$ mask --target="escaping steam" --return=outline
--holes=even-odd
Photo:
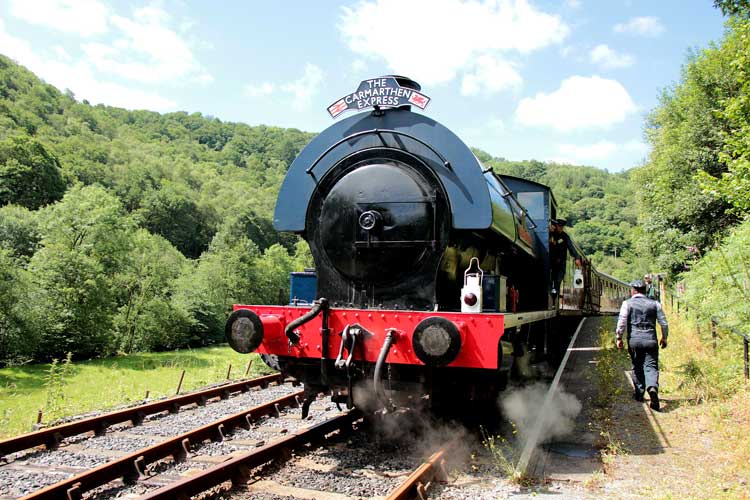
[[[574,420],[580,412],[582,407],[580,402],[574,395],[565,392],[561,384],[558,389],[550,398],[545,407],[548,386],[542,383],[536,383],[529,386],[515,390],[503,396],[500,401],[501,407],[505,415],[515,424],[521,439],[525,443],[530,441],[537,445],[554,438],[562,437],[572,432],[574,425]]]
[[[477,439],[460,423],[453,421],[444,421],[434,415],[428,407],[416,401],[412,401],[404,406],[397,406],[389,411],[383,411],[383,401],[374,393],[371,380],[355,385],[353,394],[355,406],[366,412],[371,414],[370,422],[373,426],[374,440],[378,445],[386,445],[395,443],[408,449],[413,455],[425,458],[444,446],[449,445],[449,453],[446,459],[448,469],[463,467],[469,461],[473,449],[477,444]]]

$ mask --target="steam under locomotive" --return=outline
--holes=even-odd
[[[334,117],[349,109],[367,110],[337,122],[313,139],[294,160],[279,192],[274,219],[275,229],[300,234],[310,245],[316,272],[296,277],[315,280],[314,294],[300,292],[293,279],[290,306],[236,305],[225,326],[229,344],[238,352],[260,352],[268,363],[303,382],[309,396],[330,390],[334,400],[352,406],[376,399],[381,404],[392,404],[398,396],[428,398],[433,405],[460,397],[471,401],[491,397],[525,361],[554,360],[565,341],[556,331],[571,316],[617,311],[628,285],[595,270],[586,258],[569,259],[560,294],[552,294],[549,227],[558,209],[549,187],[519,178],[498,175],[483,166],[467,146],[446,127],[411,108],[424,108],[429,101],[417,83],[405,77],[387,76],[362,82],[357,90],[331,105],[328,110]]]

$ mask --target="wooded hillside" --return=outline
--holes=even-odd
[[[296,130],[228,123],[196,113],[159,114],[78,103],[70,93],[63,94],[5,57],[0,57],[0,275],[0,360],[42,359],[72,351],[81,357],[123,351],[163,349],[212,343],[223,338],[223,324],[227,309],[234,302],[276,303],[287,287],[288,271],[308,264],[309,251],[293,237],[276,234],[270,223],[276,193],[290,162],[313,135]]]

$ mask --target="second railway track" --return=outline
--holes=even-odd
[[[140,405],[104,413],[96,416],[82,419],[46,428],[33,432],[5,439],[0,440],[0,457],[39,446],[45,446],[49,449],[56,449],[64,439],[90,432],[102,434],[111,426],[123,423],[130,422],[134,425],[140,424],[148,416],[167,411],[175,413],[182,407],[193,404],[205,405],[208,400],[217,397],[225,399],[234,393],[247,391],[252,388],[257,387],[265,388],[271,383],[277,383],[281,382],[279,374],[272,374],[267,376],[225,384]]]
[[[3,458],[0,467],[0,498],[17,498],[91,468],[117,460],[131,452],[145,448],[263,403],[292,394],[298,395],[299,391],[288,384],[282,385],[278,374],[227,384],[108,413],[71,422],[2,441]],[[126,418],[137,414],[136,420]]]
[[[350,498],[384,498],[395,499],[420,498],[434,477],[443,477],[443,450],[420,466],[421,446],[412,415],[390,416],[385,425],[400,427],[398,439],[381,438],[380,424],[373,426],[371,421],[363,421],[358,411],[338,412],[333,405],[319,400],[313,404],[313,415],[302,421],[298,409],[302,392],[298,391],[231,415],[144,448],[136,450],[80,472],[23,496],[24,500],[60,499],[73,500],[85,498],[93,500],[117,497],[152,499],[171,498],[185,499],[213,490],[217,497],[246,498]],[[50,456],[64,450],[36,452]],[[358,428],[364,432],[349,432]]]

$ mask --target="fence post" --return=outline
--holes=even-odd
[[[228,368],[226,376],[226,380],[229,380],[231,375],[232,366],[231,362],[228,367]]]
[[[680,310],[680,301],[678,298],[677,303],[677,312],[679,316]]]
[[[183,382],[186,370],[184,369],[183,369],[179,380],[176,392],[176,395],[179,395]]]
[[[673,311],[674,311],[674,297],[671,293],[670,295],[670,310]]]
[[[744,375],[746,380],[750,379],[750,370],[749,347],[749,342],[747,337],[743,338],[744,362]]]
[[[717,341],[716,322],[712,317],[711,319],[711,332],[714,352],[716,352],[717,348]]]

